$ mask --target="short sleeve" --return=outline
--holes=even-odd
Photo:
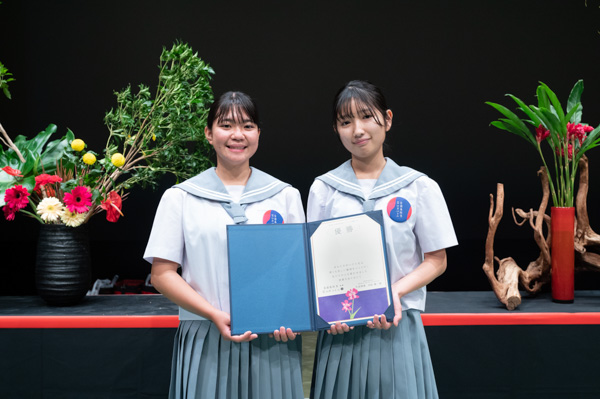
[[[330,216],[325,214],[324,194],[327,192],[327,185],[319,180],[315,180],[310,188],[307,204],[307,221],[310,222],[325,219]]]
[[[184,246],[183,227],[182,223],[183,219],[183,206],[186,193],[182,190],[174,188],[170,188],[164,193],[158,206],[150,235],[143,258],[151,264],[155,258],[162,258],[182,265]]]
[[[285,188],[287,215],[287,219],[289,223],[305,223],[305,218],[304,209],[300,193],[298,190],[292,187]]]
[[[415,233],[418,239],[421,250],[425,253],[434,251],[454,246],[458,244],[456,236],[448,209],[441,191],[438,184],[430,178],[422,178],[417,181],[420,186],[418,197],[418,218],[415,227]]]

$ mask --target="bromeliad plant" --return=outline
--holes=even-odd
[[[87,145],[69,130],[61,139],[49,142],[50,136],[57,131],[53,124],[30,140],[20,135],[12,142],[0,124],[0,139],[8,149],[4,151],[0,146],[0,204],[7,220],[14,220],[16,213],[21,212],[44,223],[63,224],[74,227],[86,222],[95,214],[106,210],[107,221],[116,222],[121,215],[122,201],[127,195],[124,191],[136,186],[156,188],[161,176],[171,172],[179,181],[193,176],[212,165],[208,155],[210,147],[203,135],[209,108],[213,101],[213,94],[209,82],[214,70],[197,56],[187,44],[175,43],[171,50],[163,49],[160,59],[158,85],[155,95],[151,95],[149,87],[141,85],[135,94],[130,87],[116,93],[117,107],[106,113],[105,120],[109,135],[102,155],[86,149]]]
[[[583,107],[580,100],[583,90],[583,81],[579,80],[574,86],[568,99],[566,110],[564,110],[556,95],[546,84],[542,83],[537,87],[538,105],[526,105],[523,101],[511,94],[506,95],[514,100],[526,117],[520,117],[502,105],[490,102],[485,102],[506,116],[490,124],[496,127],[518,135],[535,147],[541,158],[547,173],[554,206],[559,207],[572,207],[574,203],[574,185],[579,161],[586,151],[599,145],[600,141],[600,126],[595,128],[581,122]],[[542,142],[547,142],[551,149],[554,162],[554,177],[549,169],[541,147]]]

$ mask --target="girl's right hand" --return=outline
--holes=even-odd
[[[212,318],[212,322],[214,323],[225,340],[236,342],[243,342],[250,341],[257,338],[259,336],[250,332],[252,331],[247,331],[241,335],[231,335],[231,323],[230,316],[228,313],[221,311],[216,311]]]

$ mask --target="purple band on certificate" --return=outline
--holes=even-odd
[[[356,292],[358,294],[348,296],[347,294],[332,295],[318,298],[319,312],[321,318],[328,322],[351,320],[357,320],[363,318],[372,319],[375,314],[382,315],[389,306],[387,288],[380,288]]]

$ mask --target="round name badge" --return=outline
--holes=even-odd
[[[411,204],[404,198],[400,197],[396,197],[391,199],[388,203],[387,208],[387,212],[390,218],[396,222],[401,223],[405,222],[410,218],[412,213],[412,209]]]
[[[264,213],[263,218],[263,224],[283,224],[284,222],[283,218],[280,213],[274,210],[269,210]]]

